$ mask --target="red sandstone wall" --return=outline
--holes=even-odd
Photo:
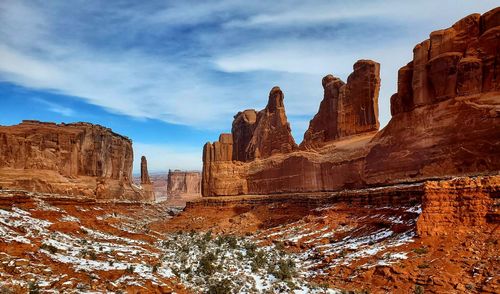
[[[4,189],[17,189],[58,194],[90,197],[99,199],[118,200],[142,200],[143,196],[141,191],[132,187],[132,167],[133,157],[132,142],[127,138],[119,135],[104,127],[85,123],[64,124],[46,123],[34,121],[25,121],[17,126],[0,126],[0,186]]]
[[[231,137],[228,133],[224,139],[204,146],[203,196],[297,192],[332,191],[341,189],[409,182],[456,175],[497,174],[500,170],[500,84],[496,77],[500,72],[500,41],[500,7],[482,15],[475,14],[465,17],[450,28],[431,33],[430,38],[415,47],[413,61],[398,71],[398,92],[391,97],[391,111],[393,116],[387,127],[377,133],[369,133],[378,127],[376,99],[378,68],[373,61],[361,75],[355,69],[353,75],[358,78],[348,80],[347,86],[341,81],[330,76],[324,78],[325,96],[319,111],[313,120],[301,146],[303,150],[287,149],[279,154],[271,152],[271,156],[256,158],[241,155],[254,124],[251,110],[236,115]],[[351,97],[341,92],[351,84],[356,84],[354,94],[358,102],[350,104],[351,110],[341,107],[340,97]],[[344,130],[360,130],[345,133],[348,137],[338,135],[340,121],[345,122]],[[272,142],[274,147],[280,140],[286,145],[288,141],[280,139]],[[369,109],[369,118],[359,114]],[[268,140],[260,140],[262,146],[272,143]],[[339,116],[350,118],[339,120]]]
[[[191,172],[175,170],[169,170],[167,181],[167,192],[170,197],[182,197],[182,195],[201,195],[201,174],[198,172]]]
[[[498,204],[500,200],[500,176],[494,176],[492,177],[462,178],[454,179],[450,181],[432,181],[425,183],[422,204],[422,213],[417,222],[417,231],[419,235],[438,235],[449,231],[452,227],[454,232],[479,228],[488,223],[499,223],[500,219],[500,212],[498,209]]]

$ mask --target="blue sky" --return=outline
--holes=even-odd
[[[397,69],[411,60],[414,45],[427,38],[431,31],[451,26],[458,19],[475,12],[483,13],[497,6],[499,1],[436,0],[406,1],[174,1],[98,1],[94,0],[56,1],[1,0],[0,8],[0,125],[17,124],[23,119],[63,122],[86,121],[104,125],[133,139],[137,172],[139,155],[147,155],[151,172],[171,169],[201,169],[201,150],[204,142],[216,140],[219,133],[230,131],[233,114],[248,108],[262,109],[265,105],[269,90],[278,84],[285,93],[285,105],[294,136],[299,143],[322,98],[321,78],[329,72],[345,80],[357,59],[372,59],[381,63],[382,86],[379,101],[381,126],[385,125],[390,118],[389,97],[396,91]]]

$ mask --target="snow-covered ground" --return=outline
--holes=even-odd
[[[102,212],[95,221],[106,223],[111,230],[106,231],[85,224],[83,220],[63,209],[51,205],[38,199],[34,208],[25,210],[15,206],[10,209],[0,209],[0,242],[7,244],[23,244],[31,247],[30,260],[0,252],[0,264],[9,271],[0,271],[0,285],[20,285],[25,288],[36,287],[64,292],[78,287],[79,291],[118,291],[129,286],[146,287],[146,284],[161,285],[175,280],[194,292],[204,293],[210,290],[237,293],[341,293],[337,290],[324,288],[310,282],[312,277],[323,274],[330,268],[342,265],[348,265],[355,261],[381,253],[388,249],[397,247],[412,241],[415,233],[411,230],[397,233],[388,227],[363,233],[364,228],[345,224],[332,227],[328,224],[297,222],[273,228],[248,237],[239,237],[206,233],[184,232],[163,234],[145,229],[148,220],[144,218]],[[49,211],[56,216],[56,221],[75,225],[76,229],[68,232],[52,229],[53,221],[36,217],[34,211]],[[364,221],[369,218],[375,218],[396,225],[408,225],[415,221],[396,216],[388,216],[377,212],[372,215],[360,217],[356,221]],[[375,262],[367,263],[365,267],[390,264],[406,258],[407,252],[392,252]],[[86,275],[86,279],[59,272],[59,265],[63,265],[76,273]],[[302,251],[285,250],[287,246],[300,243],[308,244]],[[85,214],[91,211],[99,211],[103,208],[76,207],[77,212]],[[104,288],[98,288],[109,275],[117,272]],[[419,207],[411,207],[407,213],[419,212]],[[324,261],[327,256],[329,261],[326,266]],[[165,212],[165,219],[172,216]]]

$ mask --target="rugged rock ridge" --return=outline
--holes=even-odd
[[[132,187],[132,171],[133,153],[131,140],[104,127],[87,123],[58,124],[33,121],[24,121],[20,124],[13,126],[0,126],[0,186],[5,189],[17,189],[66,195],[82,196],[104,200],[143,200],[142,190]]]
[[[254,131],[251,140],[247,143],[246,150],[246,158],[249,160],[260,158],[265,158],[277,153],[288,153],[297,148],[297,146],[292,136],[290,127],[285,113],[284,102],[284,95],[279,87],[273,87],[270,92],[267,106],[261,111],[257,115]]]
[[[373,131],[377,131],[379,127],[378,114],[378,97],[380,86],[380,65],[374,61],[366,60],[360,60],[353,65],[354,71],[348,77],[347,84],[332,75],[328,75],[323,78],[322,83],[324,91],[324,97],[320,105],[318,112],[310,122],[309,128],[304,135],[304,140],[300,146],[304,148],[318,147],[329,141],[352,135]]]
[[[207,196],[214,190],[218,190],[217,194],[222,195],[237,190],[239,194],[248,192],[245,181],[240,181],[234,177],[236,172],[231,170],[238,168],[238,163],[235,167],[232,162],[247,162],[257,159],[270,157],[271,155],[289,153],[298,148],[291,134],[291,130],[286,115],[284,105],[284,95],[279,87],[273,87],[270,92],[268,102],[265,108],[258,112],[254,110],[246,110],[235,115],[231,134],[221,134],[218,141],[212,143],[208,142],[204,146],[203,153],[202,194]],[[221,177],[226,179],[220,182]]]
[[[268,102],[266,107],[258,113],[254,110],[246,110],[237,114],[234,118],[232,129],[232,138],[234,146],[232,160],[245,161],[249,161],[260,158],[265,158],[277,153],[287,153],[295,150],[297,146],[291,134],[291,130],[286,115],[284,105],[284,95],[279,87],[273,87],[270,92]]]
[[[499,153],[500,141],[500,132],[498,127],[500,119],[500,83],[497,76],[500,72],[500,8],[496,8],[482,15],[472,14],[458,21],[450,28],[433,32],[428,39],[414,47],[414,60],[398,71],[398,92],[391,97],[391,110],[393,117],[387,126],[373,140],[373,146],[367,156],[365,168],[366,182],[372,184],[389,181],[394,178],[401,179],[440,177],[461,174],[486,174],[500,171]]]
[[[431,33],[430,38],[415,47],[413,61],[399,70],[398,91],[391,99],[392,119],[384,129],[377,133],[371,131],[377,128],[377,115],[378,63],[361,61],[354,66],[354,71],[346,84],[332,76],[326,76],[323,80],[325,96],[318,113],[312,121],[300,149],[260,157],[242,156],[251,133],[255,143],[259,118],[253,119],[255,112],[250,110],[238,114],[233,124],[232,135],[224,134],[224,140],[204,146],[203,196],[216,196],[250,194],[269,194],[329,191],[423,181],[430,179],[467,175],[496,174],[500,171],[500,90],[500,84],[495,77],[499,72],[500,46],[500,7],[481,15],[476,14],[465,17],[450,28]],[[270,140],[260,140],[260,145],[271,144]],[[342,100],[348,101],[347,106],[342,106]],[[363,115],[368,108],[370,116]],[[259,145],[259,150],[267,150]]]
[[[500,85],[496,77],[500,68],[498,61],[498,39],[500,34],[499,21],[499,8],[483,14],[472,14],[458,21],[450,28],[432,32],[429,39],[424,41],[416,46],[413,51],[414,57],[412,61],[398,71],[398,92],[391,97],[391,113],[394,115],[412,110],[416,107],[435,103],[458,96],[465,96],[500,90]]]
[[[167,192],[169,200],[191,200],[198,197],[201,197],[201,173],[197,171],[191,171],[169,170],[167,180]]]

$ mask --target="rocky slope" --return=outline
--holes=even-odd
[[[132,171],[133,153],[131,140],[123,136],[119,135],[104,127],[87,123],[59,124],[34,121],[24,121],[20,124],[13,126],[0,126],[0,188],[5,189],[16,189],[66,195],[81,196],[101,200],[129,200],[140,201],[145,200],[143,191],[132,185]]]
[[[485,210],[484,204],[492,199],[498,201],[500,186],[499,176],[493,177],[460,178],[379,188],[293,195],[218,197],[203,198],[189,204],[184,211],[167,207],[164,203],[149,204],[133,203],[104,203],[89,199],[54,198],[49,194],[0,191],[0,290],[5,293],[24,293],[30,291],[91,292],[204,293],[208,291],[258,293],[343,293],[347,291],[377,293],[498,293],[500,286],[498,255],[500,235],[493,216],[499,212]],[[456,226],[460,222],[449,222],[453,213],[466,220],[464,227],[447,234],[417,234],[421,230],[428,231],[430,227]],[[420,205],[419,200],[427,197],[432,198],[433,205]],[[453,205],[456,197],[463,199],[463,208]],[[480,201],[467,196],[481,193]],[[441,211],[440,218],[432,216]],[[429,216],[438,221],[431,223]]]
[[[177,231],[182,230],[210,231],[220,234],[240,234],[256,241],[259,246],[282,247],[291,253],[298,267],[305,271],[309,281],[322,287],[359,293],[497,293],[500,289],[498,253],[500,249],[498,223],[498,201],[500,197],[500,176],[467,177],[355,190],[347,190],[336,192],[208,197],[189,203],[183,212],[168,222],[159,222],[151,225],[157,230]]]
[[[204,196],[332,191],[409,182],[419,182],[427,179],[451,177],[461,175],[498,174],[500,166],[500,84],[496,78],[500,55],[498,37],[500,30],[499,16],[500,7],[482,15],[474,14],[466,17],[447,29],[431,33],[430,38],[415,47],[413,61],[399,70],[398,78],[398,92],[391,99],[392,118],[386,127],[378,133],[377,103],[379,82],[377,63],[365,60],[357,62],[347,84],[329,75],[323,79],[325,94],[317,115],[313,118],[301,144],[301,150],[295,149],[286,136],[275,136],[271,142],[269,136],[259,135],[254,126],[259,120],[252,111],[244,111],[235,116],[231,134],[223,134],[218,142],[205,144],[203,156],[204,162],[202,191]],[[272,150],[276,151],[263,153],[261,157],[245,154],[249,150]],[[250,148],[245,144],[251,136],[250,142],[260,142],[259,148]],[[269,123],[269,130],[280,129]],[[282,153],[276,146],[284,146]],[[284,125],[281,118],[279,125]]]

